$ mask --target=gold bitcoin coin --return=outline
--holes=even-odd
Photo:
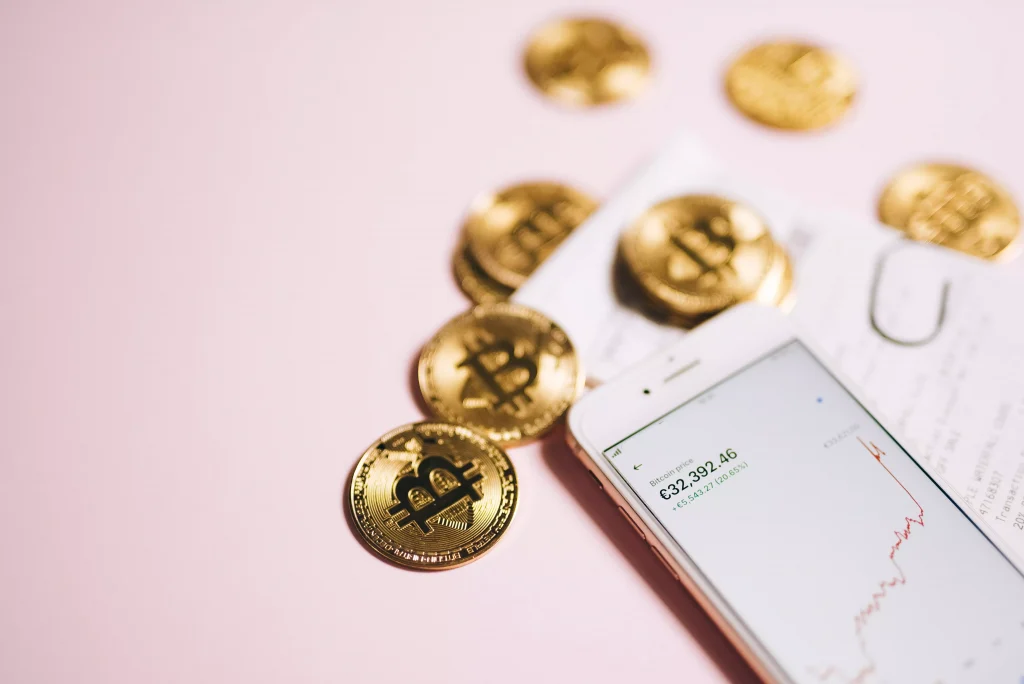
[[[720,197],[705,195],[689,195],[666,200],[647,210],[624,233],[621,243],[622,256],[631,273],[651,298],[679,316],[692,318],[713,314],[741,301],[774,297],[777,293],[778,282],[766,291],[765,282],[780,265],[775,244],[764,221],[753,211],[742,205]]]
[[[738,57],[727,70],[725,81],[727,94],[735,106],[749,118],[766,125],[784,129],[803,130],[823,127],[840,119],[852,104],[857,88],[856,72],[846,61],[834,53],[812,45],[790,42],[772,42],[755,46]]]
[[[886,187],[880,199],[878,211],[882,221],[905,232],[910,238],[943,245],[980,258],[999,259],[1013,255],[1022,226],[1017,207],[1008,193],[991,179],[979,172],[961,166],[931,163],[916,166],[900,172]]]
[[[596,18],[558,20],[545,25],[533,34],[526,49],[524,62],[527,75],[537,88],[550,97],[569,104],[591,106],[613,102],[635,96],[646,86],[650,72],[650,58],[646,47],[638,37],[620,25]]]
[[[507,288],[518,288],[567,235],[596,208],[596,203],[584,194],[557,183],[539,182],[521,184],[479,197],[473,204],[463,229],[463,233],[469,250],[484,273]]]
[[[426,422],[402,426],[386,434],[364,453],[356,465],[349,493],[349,502],[355,526],[371,549],[397,564],[418,569],[444,569],[470,562],[491,548],[510,523],[517,504],[517,480],[512,464],[502,449],[471,430],[452,424]]]
[[[784,249],[777,242],[774,246],[773,263],[761,286],[751,299],[780,309],[787,312],[791,310],[795,302],[794,277],[791,263]],[[654,305],[654,309],[647,312],[649,316],[668,324],[690,329],[703,322],[718,312],[714,311],[696,315],[682,315],[668,308],[662,303],[649,296],[645,297]]]
[[[489,303],[507,300],[514,290],[505,286],[489,277],[477,263],[465,244],[460,242],[453,256],[453,270],[457,283],[464,293],[477,304]]]
[[[538,436],[550,428],[570,406],[582,388],[584,379],[575,350],[565,333],[556,325],[535,311],[513,303],[493,303],[479,306],[447,323],[423,349],[418,366],[419,389],[433,412],[442,419],[471,427],[499,443],[512,444]]]

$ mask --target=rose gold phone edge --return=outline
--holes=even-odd
[[[613,484],[600,469],[589,467],[593,460],[586,451],[578,442],[567,425],[565,433],[568,445],[577,458],[595,480],[600,489],[618,509],[633,529],[649,547],[652,553],[670,573],[676,581],[681,583],[759,677],[768,684],[785,681],[776,677],[747,641],[733,626],[727,617],[717,609],[712,600],[689,574],[687,570],[677,563],[672,552],[658,539],[654,531],[641,520],[636,519],[631,513],[631,504],[622,497]]]

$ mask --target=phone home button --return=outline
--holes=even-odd
[[[634,530],[642,539],[646,541],[646,537],[643,531],[639,526],[622,506],[618,506],[618,510],[622,516],[626,519]]]

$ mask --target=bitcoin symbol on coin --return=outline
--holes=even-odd
[[[566,201],[561,201],[549,206],[541,206],[532,212],[523,220],[518,222],[507,237],[498,243],[498,258],[520,272],[531,273],[564,237],[585,218],[589,211]]]
[[[583,378],[573,346],[563,330],[539,313],[517,304],[502,302],[479,306],[447,323],[423,349],[418,366],[418,378],[421,394],[433,412],[443,419],[469,426],[498,442],[513,443],[538,436],[550,428],[570,406],[581,389]]]
[[[423,533],[430,533],[432,529],[427,520],[444,511],[467,496],[473,501],[479,501],[481,497],[474,485],[483,479],[483,474],[476,473],[467,477],[467,473],[475,467],[472,462],[459,467],[443,456],[434,455],[423,458],[415,469],[415,474],[405,475],[396,482],[394,495],[399,502],[387,510],[394,517],[405,511],[405,516],[397,521],[400,528],[415,523]],[[413,502],[414,494],[425,491],[427,498],[417,502]]]
[[[497,446],[478,433],[465,427],[444,423],[428,422],[402,426],[386,434],[366,450],[356,465],[348,495],[348,502],[355,528],[371,549],[395,563],[419,569],[439,569],[457,566],[475,559],[490,549],[508,526],[516,507],[518,487],[514,469],[506,454]]]
[[[879,215],[882,221],[905,232],[911,238],[946,246],[974,256],[989,259],[1002,259],[1015,253],[1021,226],[1019,211],[1009,194],[992,179],[977,171],[957,165],[929,163],[902,170],[888,185],[879,200]]]
[[[462,397],[463,405],[472,409],[482,402],[493,412],[508,406],[514,415],[532,400],[525,392],[536,380],[538,371],[537,364],[525,355],[517,355],[515,342],[508,340],[496,340],[480,334],[466,344],[467,357],[459,364],[458,368],[468,368],[473,372],[463,388]],[[481,400],[478,383],[482,383],[487,397]],[[482,346],[480,337],[487,340]]]
[[[699,217],[688,225],[673,220],[670,232],[670,243],[679,250],[670,254],[670,260],[678,259],[680,251],[689,262],[701,271],[696,280],[702,285],[713,287],[726,280],[731,266],[729,260],[736,246],[736,240],[729,234],[729,221],[722,217]],[[688,264],[669,263],[669,274],[677,280],[683,280],[691,270]]]
[[[500,287],[518,288],[552,252],[596,207],[596,203],[585,195],[564,185],[548,182],[530,182],[512,186],[493,193],[484,194],[475,199],[463,228],[467,254],[480,267],[480,271]]]
[[[645,211],[623,234],[621,245],[623,261],[652,303],[664,310],[691,323],[739,302],[754,299],[773,302],[781,298],[783,287],[788,291],[791,281],[786,279],[786,258],[775,245],[763,220],[749,208],[727,199],[708,195],[687,195],[663,201]]]
[[[834,52],[812,45],[787,42],[771,42],[755,46],[737,58],[726,73],[726,91],[733,104],[745,115],[763,124],[786,129],[803,130],[826,126],[840,119],[851,106],[857,89],[856,75],[852,67]]]
[[[530,80],[546,95],[567,103],[591,106],[615,101],[634,96],[644,87],[649,77],[650,59],[646,48],[640,39],[622,26],[600,19],[564,19],[542,26],[532,37],[525,54],[525,68]]]
[[[926,192],[910,215],[907,226],[908,233],[916,239],[932,241],[946,237],[954,238],[962,235],[977,218],[993,203],[994,197],[972,174],[964,174],[951,181],[939,182],[931,191]]]
[[[555,78],[575,76],[588,81],[595,81],[606,68],[621,61],[630,59],[635,51],[634,47],[624,39],[617,27],[612,25],[593,23],[582,28],[575,43],[568,45],[567,49],[556,55],[550,65],[551,75]]]

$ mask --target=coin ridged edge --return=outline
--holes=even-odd
[[[489,277],[471,255],[465,242],[461,241],[458,245],[453,255],[452,268],[457,284],[462,292],[476,304],[484,304],[505,301],[513,294],[514,290],[505,286]]]

